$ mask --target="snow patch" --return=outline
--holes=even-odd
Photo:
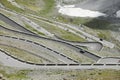
[[[66,15],[76,17],[92,17],[93,18],[101,16],[106,16],[106,14],[98,12],[99,11],[93,11],[80,8],[77,8],[73,5],[68,5],[62,6],[58,5],[59,9],[59,11],[58,12],[64,15]]]
[[[119,9],[116,13],[116,17],[120,18],[120,11]]]

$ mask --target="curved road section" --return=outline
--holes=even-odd
[[[78,61],[75,61],[72,59],[66,56],[65,55],[51,49],[45,46],[35,42],[28,40],[27,40],[20,38],[13,37],[0,35],[0,44],[7,45],[19,48],[24,50],[29,51],[44,58],[48,59],[53,62],[55,63],[59,63],[59,62],[55,60],[58,60],[64,63],[75,63]]]
[[[104,46],[99,43],[95,43],[89,42],[85,43],[79,42],[80,43],[76,42],[72,42],[66,41],[70,43],[70,44],[82,46],[86,46],[90,48],[91,50],[95,50],[100,51],[102,48]],[[0,13],[0,19],[10,25],[14,27],[19,28],[17,29],[25,32],[27,31],[29,33],[31,32],[29,31],[22,26],[17,23],[4,15]],[[58,39],[65,41],[66,40],[60,39],[60,38],[56,36]],[[29,23],[31,22],[29,21],[28,21]],[[91,47],[91,45],[92,45],[92,46]]]
[[[83,46],[88,48],[92,50],[100,51],[103,47],[103,45],[101,43],[97,42],[85,42],[73,41],[65,40],[55,35],[57,39],[62,41],[65,42],[69,43],[76,46]]]
[[[22,26],[11,19],[4,15],[0,13],[0,20],[1,20],[10,25],[11,26],[15,27],[16,28],[20,31],[25,32],[31,34],[36,34],[28,30]]]
[[[0,29],[5,30],[9,32],[9,31],[14,33],[17,34],[22,34],[26,36],[30,36],[36,38],[38,38],[39,40],[39,38],[53,41],[58,42],[65,45],[66,46],[67,46],[72,49],[73,49],[79,53],[94,60],[97,61],[101,58],[101,57],[90,52],[84,50],[80,48],[66,42],[60,41],[61,40],[56,40],[52,39],[39,36],[26,33],[21,32],[8,29],[2,26],[0,26]]]
[[[120,57],[104,57],[106,58],[101,58],[100,61],[99,59],[97,63],[102,64],[120,64]]]
[[[23,61],[16,58],[10,55],[6,52],[1,49],[0,50],[0,60],[3,65],[4,63],[4,66],[14,67],[17,68],[15,67],[22,69],[40,69],[44,68],[47,69],[45,68],[50,69],[115,69],[120,70],[120,64],[35,64]]]
[[[81,37],[87,38],[86,37],[89,38],[91,42],[91,39],[95,40],[95,41],[102,43],[105,46],[110,48],[114,48],[115,44],[111,42],[104,40],[101,41],[101,39],[83,31],[83,30],[79,29],[78,27],[72,25],[66,24],[65,23],[60,23],[61,22],[53,21],[42,17],[39,17],[40,16],[32,15],[32,14],[29,14],[29,16],[32,16],[35,17],[36,19],[38,18],[47,22],[52,23],[53,25],[57,25],[60,28],[64,30],[67,30]],[[80,32],[84,36],[81,36],[80,34],[77,33],[77,32]],[[85,26],[85,25],[81,25],[81,27]],[[74,31],[74,30],[76,30]],[[78,31],[76,32],[76,31]]]

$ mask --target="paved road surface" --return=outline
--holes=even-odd
[[[18,29],[18,31],[20,31],[25,32],[31,34],[35,34],[33,33],[22,26],[9,18],[4,15],[0,13],[0,20],[1,20],[10,25],[11,26],[12,26]]]
[[[84,42],[72,41],[65,40],[57,36],[56,35],[57,40],[61,40],[61,41],[69,43],[73,45],[79,46],[83,46],[88,48],[89,49],[98,51],[102,51],[100,50],[104,47],[103,46],[101,43],[97,42]]]
[[[44,66],[40,65],[42,66],[38,65],[34,65],[28,64],[25,62],[24,63],[12,58],[13,57],[11,57],[7,55],[3,52],[0,51],[0,63],[1,63],[5,66],[13,67],[23,69],[44,69],[42,68],[47,69],[67,69],[65,70],[74,69],[115,69],[120,70],[120,64],[119,66],[117,65],[108,65],[110,66],[106,65],[73,65],[69,66],[71,65],[65,65],[67,66],[62,65],[50,66],[52,65],[46,66],[47,65]]]
[[[104,57],[106,58],[102,58],[96,63],[105,64],[120,64],[120,57]]]
[[[94,36],[88,33],[87,33],[75,26],[70,25],[68,24],[62,23],[55,21],[54,21],[41,17],[35,15],[29,14],[31,16],[35,17],[37,19],[38,18],[43,20],[47,22],[52,22],[50,23],[58,26],[58,27],[62,29],[67,30],[70,32],[75,34],[81,37],[86,38],[86,37],[91,39],[88,39],[88,40],[92,41],[90,40],[92,39],[101,43],[105,46],[112,48],[114,48],[114,44],[111,42],[105,40],[101,41],[100,38]],[[82,35],[78,34],[76,31],[80,32]],[[83,24],[83,26],[84,26],[84,25]],[[75,30],[75,31],[74,32],[74,30]],[[84,35],[84,36],[83,37],[83,35]]]
[[[47,38],[34,35],[29,34],[16,31],[5,28],[1,26],[0,27],[1,30],[5,30],[9,32],[9,31],[14,33],[17,34],[22,34],[27,36],[31,36],[35,38],[39,38],[38,39],[40,38],[49,40],[53,41],[58,42],[67,46],[72,49],[73,49],[79,53],[80,54],[83,54],[83,55],[92,59],[96,61],[98,61],[101,57],[91,53],[87,51],[85,51],[84,50],[73,45],[68,43],[57,40]],[[81,51],[84,51],[84,53],[85,54],[81,53]]]
[[[35,42],[28,40],[27,40],[20,38],[13,37],[7,36],[2,36],[1,34],[0,39],[2,42],[0,42],[0,44],[8,45],[11,46],[19,48],[24,50],[29,51],[35,54],[47,59],[55,63],[59,63],[59,62],[55,60],[58,60],[64,63],[77,63],[73,61],[75,60],[73,60],[63,54],[58,53],[58,52],[51,49],[45,46]]]

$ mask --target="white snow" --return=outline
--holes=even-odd
[[[106,16],[106,14],[98,12],[99,11],[93,11],[80,8],[75,8],[74,5],[68,5],[62,6],[58,5],[59,9],[59,11],[58,12],[64,15],[66,15],[76,17],[92,17],[93,18],[101,16]]]
[[[120,11],[119,9],[116,13],[116,17],[120,18]]]

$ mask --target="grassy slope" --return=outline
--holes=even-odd
[[[25,7],[24,10],[17,7],[13,5],[9,2],[6,0],[0,0],[0,3],[7,8],[11,10],[13,10],[17,12],[28,13],[39,15],[45,15],[49,13],[54,7],[55,5],[55,1],[53,0],[15,0],[17,3],[24,7]]]
[[[24,80],[27,80],[28,78],[27,74],[31,71],[29,70],[18,70],[11,68],[3,66],[0,65],[0,74],[3,75],[2,79],[0,79],[1,80],[22,80],[20,79]]]
[[[115,80],[113,79],[119,80],[120,78],[120,71],[108,70],[84,70],[80,71],[78,73],[78,71],[75,73],[73,75],[76,74],[77,74],[76,77],[76,79],[74,80],[88,80],[86,79],[93,80]],[[72,76],[72,75],[71,75],[71,76]]]
[[[119,80],[120,78],[120,70],[100,70],[96,69],[90,70],[68,70],[70,71],[66,70],[50,70],[46,69],[45,71],[45,69],[41,70],[33,70],[35,71],[29,70],[17,70],[10,68],[4,68],[4,67],[0,65],[0,74],[1,74],[8,80],[34,80],[34,78],[38,80]],[[41,76],[43,75],[44,77]]]
[[[23,24],[25,24],[25,28],[33,32],[34,33],[35,33],[39,35],[45,36],[45,34],[41,32],[40,32],[33,28],[29,25],[25,23]]]
[[[28,9],[33,11],[37,11],[36,12],[41,10],[44,6],[43,0],[15,0],[18,4],[25,7],[25,9],[27,9],[28,11]]]
[[[12,55],[20,59],[22,59],[26,61],[37,63],[42,63],[43,61],[43,59],[37,57],[32,55],[27,52],[20,49],[15,48],[7,46],[1,45],[0,44],[0,48],[1,48],[8,52]]]
[[[43,75],[44,76],[46,77],[42,77],[42,80],[47,80],[45,79],[52,80],[119,80],[120,78],[120,71],[118,70],[96,70],[92,69],[94,70],[68,70],[70,71],[66,70],[41,70],[37,73],[37,75],[38,73],[40,77],[39,78]],[[44,74],[40,74],[42,72]],[[32,76],[33,78],[35,77],[33,76]],[[33,73],[34,75],[34,72]]]
[[[22,12],[23,10],[19,8],[12,5],[11,3],[6,0],[0,0],[0,3],[7,8],[12,9],[10,10],[14,10],[18,12]]]
[[[45,14],[50,12],[53,8],[55,4],[55,1],[53,0],[44,0],[45,6],[44,10],[41,11],[42,14]]]
[[[64,79],[71,80],[69,79],[78,80],[85,80],[89,79],[94,80],[119,80],[120,78],[120,71],[118,70],[119,71],[115,70],[85,70],[69,71],[61,71],[63,70],[59,71],[51,72],[53,71],[48,72],[47,70],[47,76],[51,77],[51,76],[55,74],[55,75],[59,74],[57,75],[61,75],[62,78],[62,75],[64,80],[66,80]],[[26,76],[28,72],[29,71],[24,70],[18,71],[19,72],[9,74],[4,71],[6,70],[1,70],[1,65],[0,67],[0,73],[1,73],[10,80],[17,80],[15,79],[19,80],[23,79],[28,80],[25,78],[27,78]],[[79,18],[78,20],[78,18],[74,20],[68,19],[70,18],[66,19],[62,18],[64,19],[58,20],[62,22],[71,23],[79,25],[81,23],[83,24],[90,21],[89,19],[84,19],[86,20]],[[49,12],[52,8],[54,6],[50,4],[54,4],[53,1],[54,0],[51,0],[47,1],[49,0],[44,0],[45,2],[46,3],[50,5],[47,5],[45,10],[42,11],[44,12],[39,12],[39,14],[43,14],[42,15]],[[15,11],[19,12],[24,11],[12,5],[7,2],[5,1],[7,0],[0,0],[1,3],[5,6],[15,10]],[[101,31],[102,34],[97,34],[101,37],[106,38]],[[87,26],[91,25],[92,28],[93,26],[91,23]],[[58,29],[55,29],[55,31],[58,31]],[[95,22],[94,26],[96,24]],[[66,77],[64,76],[65,74],[66,76]]]
[[[70,41],[85,41],[86,40],[72,33],[61,29],[56,26],[54,26],[48,23],[46,23],[40,20],[39,18],[38,19],[33,19],[31,17],[29,17],[30,19],[39,24],[38,24],[50,32],[62,38],[67,40],[70,40]],[[38,19],[39,19],[39,20]]]

